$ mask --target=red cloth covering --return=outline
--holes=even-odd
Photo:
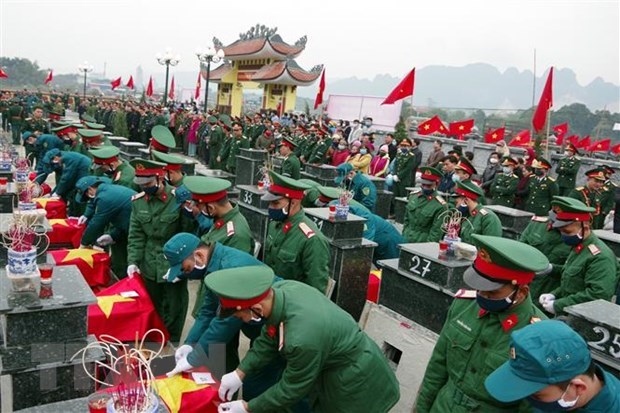
[[[61,244],[71,244],[75,248],[79,247],[83,233],[85,229],[85,225],[78,225],[76,218],[68,218],[64,219],[50,219],[49,222],[52,228],[52,231],[48,233],[50,246]]]
[[[125,278],[96,294],[98,302],[89,306],[88,311],[88,333],[98,337],[102,334],[107,334],[113,336],[122,341],[135,341],[136,333],[141,338],[149,329],[160,329],[164,334],[166,342],[169,338],[169,334],[161,318],[157,313],[144,284],[139,275],[132,278]],[[161,338],[159,334],[154,334],[148,338],[158,342]]]
[[[84,248],[80,249],[62,249],[54,251],[48,251],[48,262],[52,262],[56,265],[76,265],[90,287],[101,286],[107,286],[110,282],[110,257],[106,252],[102,252],[94,249],[89,249]]]
[[[36,198],[32,201],[36,203],[37,208],[42,208],[47,211],[46,216],[49,219],[56,219],[67,218],[66,207],[66,203],[62,199],[44,198]]]
[[[379,292],[381,282],[381,278],[382,274],[381,270],[375,270],[370,272],[368,282],[367,296],[366,300],[376,303],[378,302]]]

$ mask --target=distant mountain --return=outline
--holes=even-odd
[[[447,108],[520,109],[526,109],[532,106],[532,72],[527,70],[522,72],[512,67],[502,73],[495,67],[488,64],[478,63],[461,67],[431,66],[416,70],[414,106],[433,106]],[[575,73],[570,69],[555,69],[554,74],[554,108],[574,103],[583,103],[592,111],[605,108],[613,112],[620,112],[620,87],[596,77],[589,85],[582,86],[577,82]],[[375,77],[372,81],[368,79],[359,79],[355,77],[333,80],[327,79],[326,96],[332,94],[386,96],[396,85],[402,79],[383,74]],[[547,71],[536,80],[535,104],[536,105],[547,76]],[[298,89],[300,97],[314,98],[317,86]]]

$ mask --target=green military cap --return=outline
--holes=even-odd
[[[587,372],[592,360],[588,346],[584,339],[565,322],[557,320],[544,320],[529,325],[511,333],[510,358],[506,362],[488,376],[485,381],[485,386],[490,395],[501,402],[507,403],[518,401],[534,394],[550,385],[566,382],[579,375]]]
[[[97,148],[89,149],[88,153],[93,156],[93,163],[100,165],[109,164],[118,160],[118,156],[120,152],[120,149],[112,145],[107,145]]]
[[[92,122],[85,121],[84,124],[88,129],[101,130],[105,129],[106,125],[96,123]]]
[[[207,121],[208,123],[213,124],[217,123],[218,118],[212,115],[210,115],[209,117],[208,115]]]
[[[219,117],[219,121],[224,124],[225,127],[229,129],[233,128],[232,127],[232,122],[230,116],[225,114],[221,114]]]
[[[170,130],[166,127],[162,125],[155,125],[151,130],[151,136],[150,143],[153,149],[158,150],[164,152],[168,152],[172,149],[176,147],[176,143],[175,139]]]
[[[311,186],[289,177],[283,176],[272,171],[269,171],[271,182],[268,192],[261,197],[261,200],[269,202],[278,200],[282,198],[299,199],[303,199],[304,195],[304,191],[311,188]]]
[[[85,113],[81,115],[81,119],[85,122],[87,122],[96,123],[96,119],[90,115],[89,115]]]
[[[273,271],[270,267],[261,265],[262,266],[250,266],[233,268],[216,271],[205,278],[205,285],[212,291],[219,296],[221,308],[225,310],[237,311],[249,308],[258,303],[268,296],[275,276]]]
[[[533,279],[536,273],[548,270],[549,262],[546,256],[534,247],[514,240],[500,237],[473,234],[472,236],[478,250],[477,255],[472,265],[464,272],[463,279],[468,286],[479,291],[494,291],[508,284],[518,285],[529,284]]]
[[[455,167],[455,169],[459,169],[464,171],[470,175],[476,175],[477,171],[473,165],[467,158],[463,157],[462,156],[459,160],[459,161]]]
[[[562,228],[574,222],[586,222],[590,221],[592,214],[596,211],[595,208],[588,206],[579,200],[570,197],[554,196],[551,203],[556,213],[556,218],[553,223],[553,228]]]
[[[88,143],[95,143],[100,142],[103,136],[102,134],[102,130],[94,129],[78,129],[77,132],[80,136],[83,142]]]
[[[477,185],[471,181],[460,181],[456,182],[455,194],[469,198],[473,200],[477,200],[480,197],[484,195],[483,190]]]
[[[509,156],[507,156],[502,158],[502,161],[501,165],[504,166],[511,166],[515,167],[518,165],[518,161],[515,159]]]
[[[155,160],[166,163],[167,165],[166,170],[176,170],[180,171],[185,163],[184,159],[177,156],[167,154],[156,150],[152,150],[152,154]]]
[[[286,136],[284,137],[283,137],[280,143],[280,145],[284,145],[290,148],[290,149],[294,149],[298,146],[297,143],[294,142],[294,140],[287,136]]]
[[[551,163],[547,160],[541,157],[538,158],[532,161],[532,168],[537,169],[545,169],[550,170],[552,167]]]
[[[589,178],[595,179],[600,181],[604,181],[608,178],[605,175],[607,171],[606,168],[602,167],[597,167],[593,169],[591,169],[585,172],[585,175]]]
[[[168,282],[176,282],[177,278],[181,278],[182,272],[181,266],[184,260],[191,256],[201,243],[200,238],[190,233],[178,233],[168,240],[163,247],[163,253],[170,266],[168,273],[166,278]]]
[[[442,172],[437,169],[433,167],[426,166],[419,169],[421,173],[421,183],[428,185],[439,182],[443,176]]]
[[[317,187],[321,185],[317,182],[313,180],[307,178],[303,178],[296,181],[307,185],[311,187]]]
[[[340,196],[342,192],[342,190],[336,187],[318,186],[317,188],[320,194],[320,197],[323,202],[328,202],[332,200],[339,199]]]
[[[215,202],[227,196],[227,190],[232,184],[228,181],[223,179],[200,176],[190,176],[185,178],[183,182],[185,186],[192,194],[192,199],[198,202],[204,203]]]
[[[62,127],[74,124],[72,120],[52,120],[53,124],[59,126],[57,127],[64,126]]]
[[[347,175],[354,169],[352,165],[350,163],[346,162],[341,164],[336,168],[337,170],[338,175],[334,178],[334,183],[335,181],[336,185],[340,185],[344,180]]]
[[[130,161],[130,164],[134,167],[135,171],[134,183],[138,185],[143,185],[148,183],[156,176],[160,177],[164,175],[166,164],[159,162],[147,159],[142,159],[138,158]]]
[[[61,137],[69,133],[76,133],[78,130],[75,125],[71,124],[65,124],[60,126],[52,128],[51,131],[58,135],[60,137]]]

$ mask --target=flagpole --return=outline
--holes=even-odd
[[[550,107],[547,111],[547,126],[546,137],[545,154],[545,158],[550,161],[549,154],[549,146],[550,126],[551,109]]]
[[[536,50],[534,47],[533,60],[533,81],[532,96],[532,100],[531,107],[533,108],[535,105],[535,99],[536,79]],[[532,136],[534,132],[533,128],[533,125],[530,125],[530,133]]]

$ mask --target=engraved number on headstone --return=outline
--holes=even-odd
[[[425,277],[426,273],[430,271],[431,261],[428,260],[414,255],[411,260],[411,266],[409,270],[411,272],[422,277]]]
[[[611,354],[615,358],[620,358],[620,334],[616,333],[608,348],[605,347],[604,344],[611,340],[611,334],[606,328],[599,326],[594,326],[593,331],[597,334],[602,334],[603,338],[597,341],[592,341],[588,342],[589,345],[598,350],[603,352],[607,352]]]
[[[323,220],[317,217],[312,217],[313,222],[316,224],[319,230],[322,230],[323,222]]]
[[[247,190],[244,194],[243,202],[250,205],[252,204],[252,193],[248,191]]]

